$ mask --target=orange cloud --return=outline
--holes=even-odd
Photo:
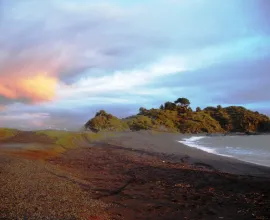
[[[25,99],[29,100],[34,103],[40,103],[38,102],[48,101],[52,100],[55,96],[58,79],[55,77],[49,76],[45,73],[41,73],[31,76],[9,76],[11,77],[4,76],[6,78],[0,77],[1,84],[0,85],[0,95],[10,99]]]
[[[0,111],[6,110],[5,109],[6,107],[2,105],[0,105]]]

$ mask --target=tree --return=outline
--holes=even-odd
[[[140,115],[138,116],[137,116],[131,120],[130,120],[127,122],[131,130],[145,130],[152,129],[154,125],[154,121],[149,118],[148,116]]]
[[[163,103],[160,107],[161,110],[164,110],[164,106]]]
[[[108,115],[107,114],[105,110],[99,110],[101,111],[97,112],[95,116],[96,116],[96,117],[100,115],[104,116]]]
[[[222,108],[222,106],[221,105],[217,105],[217,110],[221,110]]]
[[[165,109],[168,110],[175,110],[176,108],[176,104],[171,102],[166,102],[164,105]]]
[[[201,110],[200,106],[199,108],[198,106],[196,109],[196,112],[200,112]]]
[[[186,98],[179,98],[173,103],[178,104],[179,104],[184,107],[188,107],[190,105],[190,101]]]
[[[139,114],[143,114],[148,110],[146,108],[142,107],[140,107],[139,110]]]

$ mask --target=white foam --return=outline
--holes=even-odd
[[[178,142],[186,145],[190,147],[199,149],[209,153],[217,154],[217,151],[216,153],[215,149],[200,145],[198,142],[200,140],[207,137],[203,136],[194,136],[189,138],[188,138],[181,140],[183,141],[178,141]]]
[[[262,163],[255,162],[249,159],[245,159],[245,160],[241,158],[231,155],[227,154],[218,153],[216,149],[210,147],[204,146],[200,143],[199,144],[199,140],[204,139],[202,138],[207,138],[209,137],[201,136],[195,136],[188,138],[184,138],[184,139],[180,141],[176,141],[190,147],[198,149],[206,152],[209,153],[225,157],[234,158],[239,160],[242,161],[251,163],[263,166],[268,166],[269,168],[269,165]],[[239,147],[233,148],[235,147],[225,146],[226,149],[236,149],[241,151],[242,149]]]
[[[226,157],[235,158],[235,157],[231,155],[218,153],[215,149],[209,147],[203,146],[195,142],[203,138],[205,137],[190,137],[192,138],[185,139],[182,141],[178,141],[178,142],[193,148],[195,148],[206,152],[209,153],[217,155]],[[196,141],[191,141],[191,140],[195,140]]]
[[[194,142],[200,140],[207,137],[203,136],[191,136],[193,137],[182,139],[189,142]]]

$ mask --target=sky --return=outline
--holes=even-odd
[[[191,102],[191,108],[221,105],[223,106],[240,105],[270,115],[270,0],[114,0],[45,0],[0,0],[0,127],[9,127],[27,130],[38,129],[78,129],[99,110],[103,109],[121,118],[138,113],[139,107],[154,108],[167,101],[173,101],[180,97],[187,97]]]

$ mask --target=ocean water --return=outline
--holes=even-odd
[[[252,163],[270,167],[270,135],[255,135],[245,136],[241,136],[194,136],[187,138],[185,138],[178,142],[185,144],[190,147],[196,148],[207,152],[223,156],[235,158],[244,161]]]

